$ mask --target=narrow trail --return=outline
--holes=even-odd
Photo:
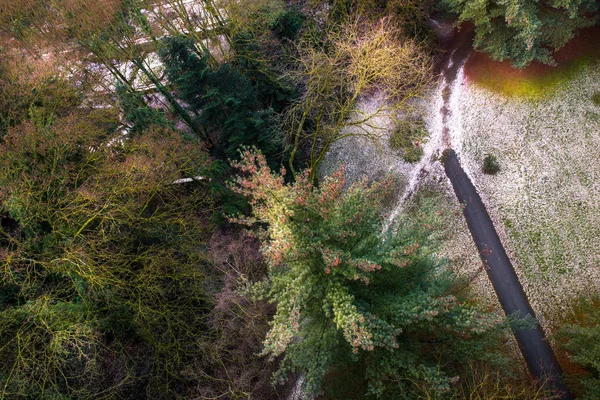
[[[521,318],[531,317],[535,320],[535,315],[531,307],[485,207],[473,184],[463,169],[455,152],[451,149],[450,130],[448,122],[451,111],[449,106],[453,85],[460,70],[472,51],[472,32],[466,30],[454,42],[454,49],[450,54],[442,74],[444,86],[442,90],[443,104],[441,111],[443,123],[442,132],[442,145],[445,149],[444,166],[446,174],[450,180],[459,202],[464,205],[463,213],[488,275],[506,315]],[[536,323],[532,328],[518,328],[513,331],[531,374],[542,382],[546,383],[562,400],[574,399],[562,381],[562,372],[554,353],[546,338],[540,325]]]
[[[426,179],[437,160],[444,150],[450,148],[450,141],[448,123],[450,112],[449,101],[456,78],[472,50],[472,30],[467,28],[455,34],[453,28],[448,29],[449,24],[441,25],[437,21],[431,20],[433,30],[443,32],[440,38],[443,47],[451,49],[443,63],[444,68],[440,75],[441,80],[436,96],[440,96],[442,101],[439,112],[441,116],[432,126],[428,127],[430,135],[429,142],[424,149],[424,153],[420,161],[409,175],[407,186],[398,201],[396,206],[391,212],[384,225],[383,231],[387,231],[402,211],[407,200],[417,192],[422,182]]]

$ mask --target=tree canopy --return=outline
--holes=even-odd
[[[382,235],[381,205],[391,181],[370,185],[363,180],[344,191],[343,169],[325,179],[319,187],[311,186],[307,170],[292,184],[286,185],[282,176],[273,175],[263,157],[247,151],[237,166],[244,175],[236,180],[235,190],[249,196],[253,209],[252,217],[234,220],[249,225],[257,224],[269,270],[268,280],[254,287],[258,293],[277,305],[277,309],[262,353],[271,357],[284,356],[280,377],[291,371],[303,372],[308,390],[320,391],[325,375],[335,371],[352,369],[354,378],[366,383],[368,390],[364,395],[385,398],[407,398],[420,384],[437,393],[449,392],[456,366],[465,355],[482,345],[478,338],[495,322],[475,307],[462,302],[457,292],[458,282],[443,261],[434,257],[436,215],[433,210],[422,211],[417,220],[403,220],[394,233]]]
[[[205,275],[206,257],[198,250],[211,234],[211,200],[205,188],[171,184],[178,178],[200,175],[209,162],[203,147],[184,141],[179,133],[157,128],[147,131],[144,136],[124,140],[91,123],[89,115],[72,114],[51,120],[36,118],[11,128],[0,146],[0,208],[3,212],[0,233],[0,257],[2,268],[0,284],[0,365],[1,397],[27,397],[44,398],[61,395],[88,398],[100,395],[125,396],[140,390],[155,398],[169,397],[181,380],[178,372],[184,359],[200,353],[196,338],[205,331],[202,310],[209,310],[208,297],[201,285]]]
[[[494,59],[502,61],[508,59],[518,68],[525,67],[535,60],[547,64],[553,64],[552,52],[564,46],[576,33],[579,29],[595,25],[598,19],[597,13],[600,6],[596,0],[484,0],[480,1],[460,0],[440,0],[451,10],[459,14],[459,21],[468,21],[474,24],[475,33],[474,46],[490,55]]]
[[[182,36],[165,39],[159,52],[169,79],[178,91],[179,95],[198,122],[206,131],[208,136],[216,146],[218,155],[234,159],[241,145],[254,145],[266,153],[271,161],[282,161],[284,152],[283,139],[276,116],[272,109],[264,106],[254,85],[245,75],[226,62],[213,69],[208,63],[209,52],[199,53],[192,40]]]
[[[426,23],[438,0],[346,0],[290,2],[279,0],[10,0],[0,10],[0,398],[279,399],[287,388],[270,384],[273,371],[276,383],[302,375],[306,391],[333,399],[443,397],[477,395],[527,398],[519,385],[505,379],[501,323],[462,290],[469,284],[452,273],[452,264],[436,255],[445,238],[443,213],[426,200],[411,209],[384,233],[385,205],[396,182],[392,178],[346,185],[343,169],[320,181],[317,167],[334,143],[350,135],[382,140],[385,122],[412,118],[412,103],[435,83],[434,47]],[[511,58],[520,67],[534,60],[551,63],[551,50],[564,44],[578,28],[592,24],[598,4],[590,0],[440,0],[476,26],[476,44],[498,59]],[[573,355],[597,332],[572,327]],[[579,361],[589,367],[596,385],[593,353]]]

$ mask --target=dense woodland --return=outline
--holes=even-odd
[[[384,232],[384,215],[395,185],[393,175],[378,182],[345,183],[343,168],[319,181],[319,165],[332,144],[349,134],[348,128],[384,115],[396,118],[435,83],[443,52],[426,22],[433,17],[473,24],[476,47],[497,59],[509,59],[519,68],[534,61],[553,63],[552,50],[564,46],[580,29],[597,23],[598,1],[333,0],[288,2],[276,0],[197,1],[202,12],[193,12],[184,0],[5,0],[0,7],[0,398],[23,399],[280,399],[301,379],[306,393],[325,399],[502,398],[544,398],[544,386],[526,379],[504,347],[512,320],[499,320],[469,295],[468,282],[456,277],[436,252],[446,238],[446,210],[425,197]],[[557,339],[583,372],[571,381],[578,391],[591,399],[600,397],[600,353],[599,311],[586,302],[587,321],[566,326]],[[367,112],[356,109],[360,100],[377,93],[383,105]],[[409,136],[404,151],[410,155],[414,145]],[[367,130],[350,133],[378,139]]]

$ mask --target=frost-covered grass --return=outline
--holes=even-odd
[[[526,100],[504,97],[467,82],[462,86],[452,107],[452,145],[458,152],[463,166],[482,195],[529,298],[537,314],[551,324],[564,312],[569,312],[572,303],[577,296],[600,292],[600,107],[591,100],[600,90],[600,63],[591,63],[546,97]],[[500,171],[495,175],[485,175],[482,170],[483,159],[487,153],[495,154],[500,164]]]
[[[361,100],[357,106],[361,113],[374,116],[360,126],[346,126],[344,134],[353,134],[357,136],[347,136],[333,143],[319,167],[319,176],[323,178],[336,170],[343,164],[345,168],[346,180],[347,184],[354,182],[365,176],[371,181],[379,180],[391,173],[398,177],[397,190],[400,196],[409,183],[409,178],[417,168],[417,164],[412,164],[405,161],[401,152],[390,147],[390,137],[399,122],[386,112],[378,113],[374,111],[381,107],[381,98],[375,96]],[[415,114],[424,106],[415,98],[410,109]],[[370,135],[368,139],[365,134]]]

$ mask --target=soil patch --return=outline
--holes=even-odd
[[[470,81],[497,92],[512,96],[531,97],[538,97],[551,92],[558,87],[560,83],[567,81],[585,65],[600,58],[600,26],[595,26],[581,31],[577,36],[561,49],[553,54],[557,63],[556,67],[535,62],[523,69],[516,69],[507,61],[500,62],[492,60],[484,53],[474,52],[465,65],[465,76]]]

